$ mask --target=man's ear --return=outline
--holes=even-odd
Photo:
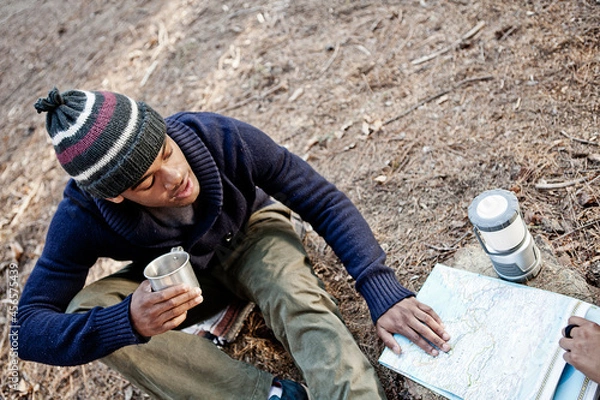
[[[116,196],[118,197],[110,198],[106,198],[106,200],[114,203],[118,204],[124,201],[124,197],[121,195]]]

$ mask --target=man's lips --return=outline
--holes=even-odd
[[[188,176],[173,197],[177,199],[181,199],[187,197],[192,194],[193,190],[193,185],[192,181],[189,176]]]

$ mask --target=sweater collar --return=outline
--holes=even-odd
[[[220,214],[223,206],[223,189],[220,175],[215,161],[205,145],[196,133],[185,124],[168,117],[166,121],[168,135],[177,143],[198,179],[200,187],[200,194],[198,198],[198,224],[193,228],[200,236],[210,229]],[[166,247],[183,244],[183,232],[178,227],[167,227],[159,225],[145,208],[128,201],[118,204],[113,203],[103,199],[94,199],[98,208],[106,221],[114,231],[131,242],[148,247]]]

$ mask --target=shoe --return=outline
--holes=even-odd
[[[282,397],[275,396],[271,396],[268,400],[310,400],[308,395],[307,388],[303,385],[294,381],[284,379],[274,378],[273,383],[275,385],[279,385],[282,389]]]

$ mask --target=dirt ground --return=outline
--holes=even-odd
[[[458,249],[475,241],[466,211],[473,198],[486,189],[503,188],[516,192],[531,233],[546,240],[563,266],[577,272],[593,286],[600,287],[600,216],[598,178],[600,174],[600,2],[596,0],[547,0],[513,1],[471,0],[370,1],[264,0],[251,1],[151,0],[92,1],[56,0],[5,0],[0,3],[0,120],[4,123],[0,135],[0,273],[7,284],[0,287],[0,360],[6,366],[10,350],[8,337],[9,301],[7,289],[10,271],[18,267],[20,283],[24,285],[43,247],[46,228],[60,199],[66,176],[56,161],[44,128],[44,118],[36,114],[32,104],[52,88],[109,89],[147,102],[164,116],[182,110],[216,111],[252,123],[301,156],[350,196],[372,226],[402,284],[417,291],[436,262],[448,261]],[[76,367],[61,368],[20,361],[20,390],[9,390],[7,370],[0,376],[1,392],[6,399],[141,399],[147,396],[98,362]],[[316,269],[338,299],[345,319],[360,345],[374,365],[383,348],[374,331],[364,301],[353,291],[353,283],[324,242],[313,234],[305,239]],[[302,379],[257,312],[252,314],[240,338],[224,351],[282,376]],[[378,366],[378,372],[390,399],[416,399],[404,378]],[[93,270],[90,279],[107,274],[114,266],[106,262]]]

